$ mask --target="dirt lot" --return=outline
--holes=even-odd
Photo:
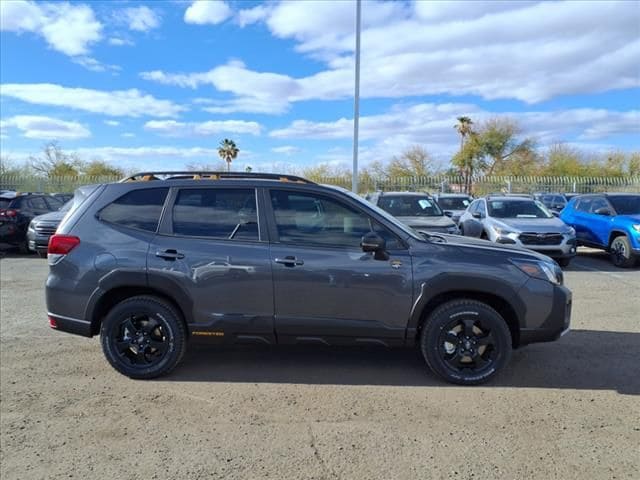
[[[103,359],[97,338],[87,339],[51,331],[46,324],[43,285],[47,272],[46,262],[34,257],[9,256],[1,260],[0,361],[1,479],[59,478],[170,479],[215,478],[331,479],[496,478],[638,478],[640,462],[640,270],[616,270],[601,253],[584,252],[566,272],[566,281],[574,294],[573,331],[556,343],[533,345],[515,352],[508,370],[491,385],[468,388],[445,385],[432,377],[415,351],[289,348],[193,349],[170,377],[156,381],[132,381],[114,372]]]

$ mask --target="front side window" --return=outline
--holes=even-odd
[[[279,238],[280,242],[324,246],[334,246],[359,248],[363,236],[373,231],[386,240],[388,249],[398,248],[401,244],[395,235],[363,213],[343,203],[328,197],[290,191],[281,191],[275,190],[270,193]]]
[[[39,210],[48,210],[48,207],[43,197],[33,197],[29,199],[29,205],[32,209]]]
[[[416,216],[423,217],[442,216],[443,214],[438,205],[433,199],[427,196],[413,195],[382,195],[378,202],[378,206],[396,217],[407,216]]]
[[[603,198],[597,197],[596,196],[591,203],[590,209],[590,213],[597,213],[597,211],[604,208],[609,209],[609,205],[605,199]]]
[[[158,223],[169,188],[152,188],[146,189],[134,190],[122,196],[103,209],[99,215],[99,220],[131,228],[153,232],[157,231]]]
[[[199,189],[184,189],[179,191],[172,211],[173,225],[173,233],[177,235],[207,237],[218,239],[258,241],[259,236],[255,189],[247,189],[197,188]]]

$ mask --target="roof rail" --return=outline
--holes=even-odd
[[[164,181],[171,180],[183,180],[187,179],[200,180],[248,179],[271,180],[285,182],[311,184],[315,183],[302,177],[293,175],[270,173],[227,172],[213,171],[151,171],[147,172],[139,172],[122,179],[120,183],[139,181],[151,181],[160,180]]]

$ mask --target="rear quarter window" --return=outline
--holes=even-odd
[[[132,191],[122,196],[101,210],[97,217],[102,221],[126,227],[153,232],[157,230],[159,221],[169,188],[152,188]]]

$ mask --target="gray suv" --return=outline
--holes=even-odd
[[[50,270],[46,283],[46,300],[50,327],[89,337],[100,334],[103,352],[113,368],[132,378],[146,379],[169,373],[182,358],[189,343],[200,341],[215,344],[283,344],[418,346],[431,370],[447,381],[460,384],[477,384],[488,380],[505,367],[513,349],[529,343],[553,341],[569,330],[572,293],[564,286],[562,270],[545,256],[511,246],[495,246],[483,241],[445,234],[419,235],[388,214],[344,189],[317,185],[299,177],[269,174],[155,172],[135,175],[122,182],[83,187],[76,191],[73,205],[50,240],[48,254]]]

